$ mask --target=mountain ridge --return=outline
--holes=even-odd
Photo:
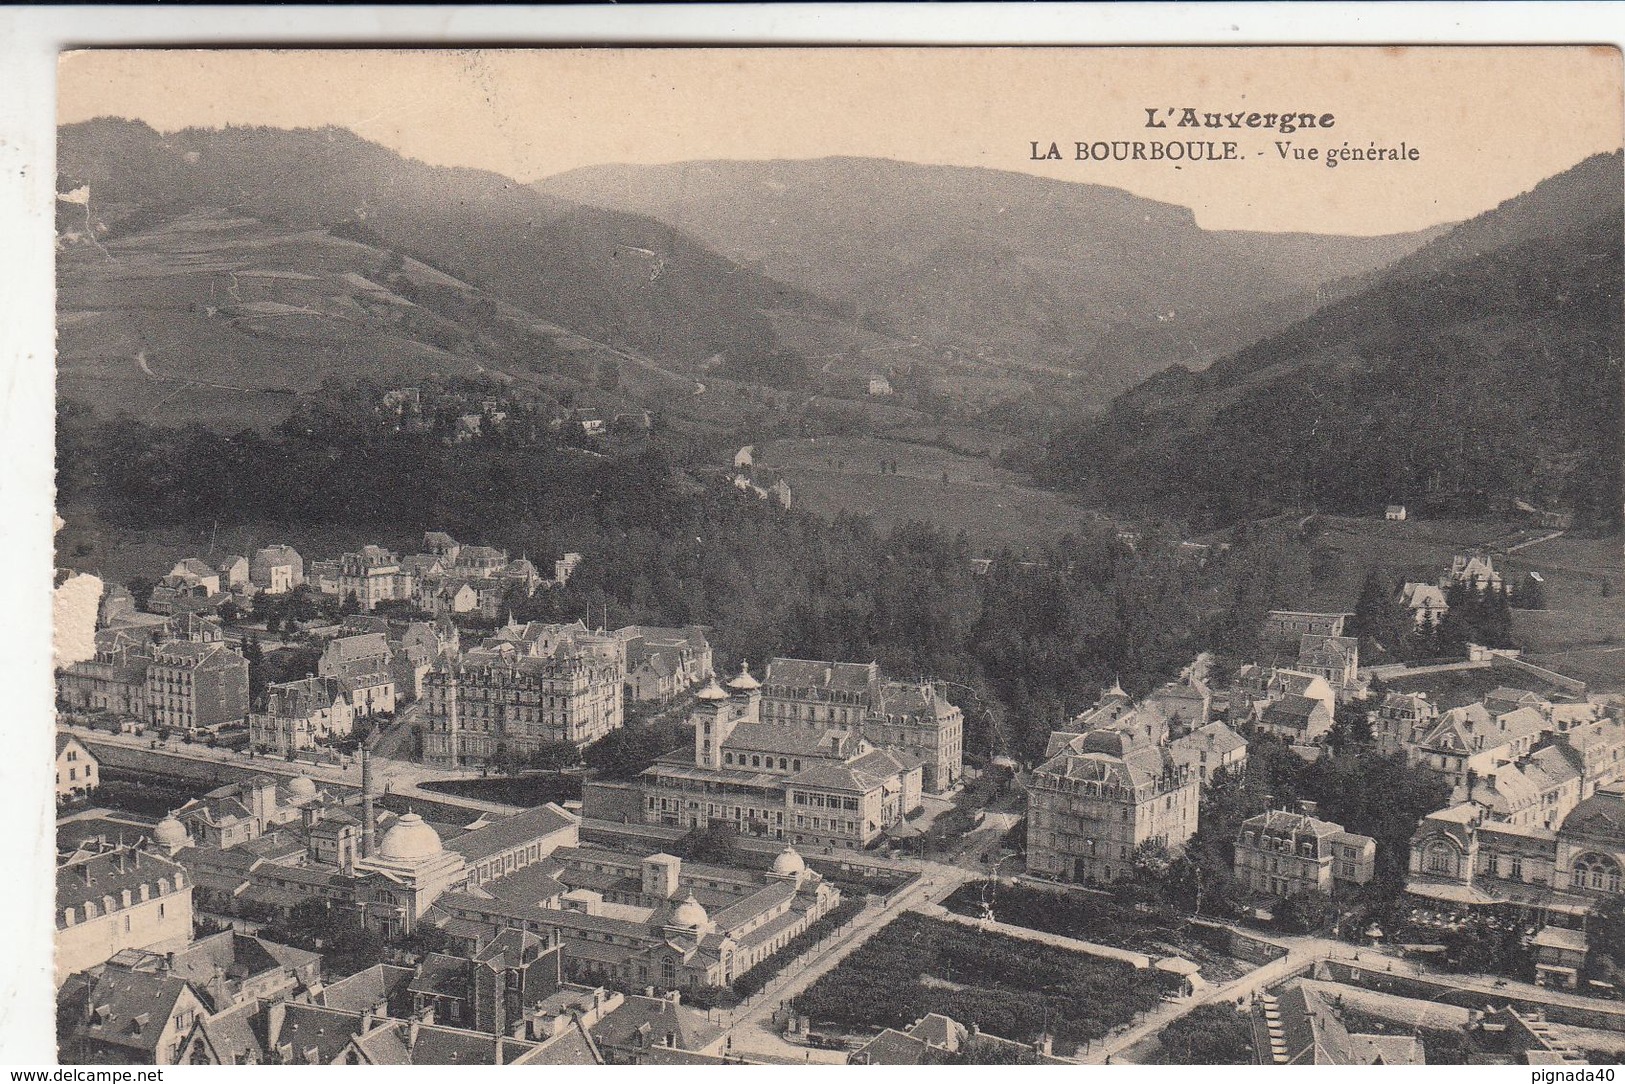
[[[981,167],[938,166],[847,156],[758,162],[734,160],[584,167],[545,179],[535,187],[568,199],[640,213],[686,230],[718,252],[879,319],[896,332],[952,345],[977,355],[1034,356],[1118,391],[1170,363],[1203,366],[1271,328],[1270,303],[1307,297],[1312,308],[1321,289],[1410,252],[1438,231],[1372,238],[1202,230],[1189,207],[1138,196],[1124,189]]]
[[[1517,499],[1576,512],[1582,521],[1614,522],[1618,517],[1621,348],[1621,242],[1625,224],[1625,176],[1618,153],[1595,156],[1470,220],[1364,281],[1356,292],[1200,372],[1168,369],[1119,397],[1100,419],[1075,424],[1054,439],[1043,468],[1053,482],[1094,496],[1181,508],[1206,525],[1304,507],[1358,513],[1391,501],[1474,507]]]

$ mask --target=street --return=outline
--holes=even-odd
[[[1289,949],[1285,957],[1259,967],[1229,984],[1205,988],[1189,999],[1164,1004],[1134,1024],[1112,1034],[1077,1059],[1086,1064],[1101,1064],[1130,1051],[1200,1005],[1245,999],[1300,972],[1307,972],[1319,961],[1337,961],[1377,972],[1420,978],[1484,996],[1490,1001],[1518,998],[1544,1004],[1568,1005],[1593,1011],[1625,1013],[1625,1006],[1519,981],[1489,976],[1449,974],[1428,970],[1416,962],[1375,948],[1361,947],[1331,938],[1287,935],[1263,938]]]
[[[117,734],[63,721],[61,726],[92,745],[111,746],[154,752],[177,759],[224,764],[281,776],[305,775],[316,781],[359,787],[360,767],[353,761],[346,766],[308,763],[266,756],[251,757],[238,750],[209,747],[201,742],[187,743],[173,739],[153,747],[154,738],[150,735]],[[475,810],[504,814],[518,811],[514,806],[423,789],[418,785],[425,782],[479,778],[479,773],[468,770],[444,770],[381,755],[374,762],[375,779],[379,792],[459,805]],[[397,750],[411,727],[405,712],[387,731],[379,744]]]
[[[788,1042],[777,1033],[771,1018],[783,1003],[794,998],[840,964],[849,954],[902,913],[937,904],[966,881],[979,875],[971,871],[935,863],[923,863],[921,877],[882,904],[873,903],[837,936],[817,945],[814,950],[786,967],[766,988],[745,1004],[723,1016],[733,1053],[766,1055],[778,1061],[810,1061],[814,1063],[845,1064],[846,1051],[813,1048]]]

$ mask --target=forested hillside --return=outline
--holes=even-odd
[[[1619,154],[1594,158],[1454,230],[1376,277],[1367,289],[1200,373],[1171,369],[1121,397],[1102,418],[1077,425],[1053,442],[1043,469],[1052,480],[1104,500],[1178,509],[1193,522],[1217,524],[1299,508],[1368,513],[1391,501],[1475,510],[1521,499],[1538,506],[1574,511],[1582,522],[1613,522],[1619,513],[1621,388],[1621,168]]]
[[[1077,377],[1074,393],[1096,403],[1172,363],[1200,367],[1287,325],[1339,291],[1339,282],[1386,265],[1422,245],[1435,231],[1370,237],[1204,230],[1189,209],[1133,195],[1121,189],[1004,171],[848,157],[805,160],[684,162],[666,165],[605,164],[550,177],[535,187],[576,202],[654,218],[692,234],[716,252],[845,306],[877,326],[969,352],[981,363],[1055,366]]]
[[[517,619],[570,620],[609,608],[615,623],[708,624],[723,661],[759,663],[775,655],[879,661],[899,676],[935,675],[970,686],[953,692],[966,708],[972,751],[986,753],[996,728],[998,749],[1035,757],[1052,726],[1085,707],[1115,678],[1137,693],[1173,676],[1200,650],[1251,651],[1264,610],[1291,597],[1281,569],[1301,557],[1287,545],[1242,540],[1204,565],[1183,557],[1171,537],[1147,530],[1132,551],[1110,529],[1065,543],[1028,565],[1007,557],[978,577],[965,539],[919,524],[880,534],[868,520],[841,515],[830,522],[686,476],[657,448],[608,458],[554,445],[549,439],[481,438],[448,447],[430,434],[397,431],[358,400],[330,390],[328,408],[305,410],[268,435],[154,427],[123,418],[107,420],[69,403],[57,433],[63,515],[91,518],[115,531],[190,528],[205,535],[247,523],[296,544],[314,529],[344,526],[357,537],[411,551],[429,528],[545,560],[563,550],[580,550],[586,559],[564,589],[509,600]],[[94,571],[97,553],[61,554],[62,562]]]

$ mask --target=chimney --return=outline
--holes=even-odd
[[[362,799],[362,817],[363,823],[361,844],[362,856],[367,859],[373,857],[376,834],[376,819],[374,806],[375,782],[372,761],[368,748],[369,741],[363,741],[358,750],[358,755],[361,765]]]
[[[414,1015],[409,1021],[408,1040],[408,1051],[412,1050],[417,1043],[421,1026],[421,1020],[419,1016]]]

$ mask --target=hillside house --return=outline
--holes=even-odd
[[[1443,619],[1449,609],[1443,590],[1437,585],[1419,582],[1406,582],[1402,589],[1402,601],[1409,610],[1416,625],[1420,627],[1431,621],[1435,625]]]
[[[56,795],[59,800],[89,792],[99,784],[98,761],[85,745],[71,734],[58,733],[56,740]]]
[[[257,550],[250,564],[250,582],[261,591],[268,594],[285,594],[305,582],[304,562],[299,553],[290,546],[283,544],[272,544]]]
[[[1498,588],[1502,583],[1502,575],[1495,567],[1492,557],[1483,554],[1455,555],[1450,569],[1439,581],[1439,588],[1447,589],[1453,585],[1461,585],[1473,590],[1480,590]]]

